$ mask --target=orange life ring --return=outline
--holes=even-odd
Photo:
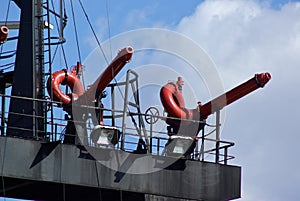
[[[72,72],[68,71],[67,69],[63,69],[52,74],[52,85],[50,84],[51,79],[49,78],[47,82],[47,86],[48,92],[53,99],[53,100],[61,102],[65,104],[70,104],[73,100],[77,100],[79,96],[83,95],[85,91],[82,84],[80,80],[77,76],[76,74],[76,70],[73,69]],[[60,85],[62,85],[60,84],[69,86],[72,92],[72,94],[66,94],[61,90]],[[52,87],[52,94],[51,91],[51,85]]]
[[[185,108],[184,100],[181,92],[178,87],[178,83],[168,83],[161,88],[160,95],[161,101],[163,105],[165,110],[168,114],[169,117],[177,118],[179,119],[192,120],[199,120],[200,116],[199,111],[196,109],[189,109]],[[177,121],[175,120],[169,119],[168,118],[167,123],[171,125],[176,125],[178,124],[178,120]],[[190,124],[189,123],[188,121],[184,123],[186,124]]]

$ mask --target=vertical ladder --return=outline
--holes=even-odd
[[[50,9],[49,0],[43,0],[43,8],[45,12],[44,17],[44,32],[45,36],[43,40],[44,42],[43,47],[44,59],[43,63],[44,67],[43,80],[43,89],[45,93],[47,85],[45,77],[50,76],[51,79],[51,77],[53,72],[52,65],[52,54],[51,50],[52,46],[56,46],[60,45],[65,42],[64,38],[63,37],[63,23],[64,17],[62,11],[62,0],[60,0],[60,13],[58,14]],[[54,136],[54,121],[53,104],[54,103],[50,102],[51,103],[45,102],[44,107],[44,111],[43,109],[45,120],[44,122],[46,134],[47,132],[48,124],[47,119],[48,121],[48,114],[50,111],[50,136],[49,137],[51,141],[55,141]],[[51,31],[51,17],[54,16],[54,18],[59,18],[60,23],[59,24],[57,28],[59,33],[59,37],[52,36]],[[50,83],[50,90],[52,93],[52,83]],[[43,99],[47,100],[47,98],[44,92],[44,95]],[[59,41],[58,42],[54,42],[51,40],[55,39]],[[52,81],[52,79],[49,80]],[[52,94],[51,97],[53,97]]]
[[[44,74],[45,70],[44,63],[44,27],[44,18],[45,16],[43,12],[43,0],[35,0],[35,9],[34,32],[34,58],[35,62],[34,71],[34,78],[38,76],[37,82],[33,82],[34,89],[37,93],[36,96],[36,100],[33,100],[34,108],[36,108],[36,111],[34,111],[35,118],[34,119],[34,129],[37,137],[40,136],[45,137],[46,128],[45,121],[46,117],[45,115],[46,105],[44,101],[45,97],[45,79]]]
[[[123,113],[122,128],[122,134],[121,149],[124,150],[125,148],[126,123],[126,119],[129,115],[131,119],[140,138],[144,138],[146,142],[147,148],[147,152],[149,152],[149,142],[148,137],[143,118],[141,112],[139,97],[138,78],[138,74],[132,70],[128,70],[127,72],[126,79],[126,84],[125,89]],[[129,88],[131,88],[134,100],[134,102],[129,101]],[[135,113],[134,113],[128,109],[131,107],[135,108]],[[133,79],[129,79],[132,74],[134,77]],[[136,121],[135,116],[137,116],[138,124]]]

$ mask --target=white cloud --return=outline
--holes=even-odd
[[[294,64],[300,60],[298,56],[300,45],[299,40],[300,28],[300,12],[299,3],[291,3],[283,6],[281,10],[274,10],[264,4],[261,4],[255,1],[230,0],[216,1],[206,1],[199,5],[193,15],[185,18],[181,21],[178,27],[179,31],[189,36],[196,41],[207,50],[219,67],[222,74],[227,74],[224,81],[227,85],[226,77],[235,79],[228,74],[233,74],[244,77],[250,73],[267,69],[278,71],[283,64]]]
[[[254,73],[268,71],[272,74],[273,78],[264,89],[259,90],[228,107],[224,129],[222,135],[236,142],[236,146],[233,151],[237,158],[233,163],[238,163],[243,167],[242,184],[242,200],[297,200],[296,187],[300,186],[300,175],[297,169],[300,165],[297,153],[298,143],[300,139],[298,125],[300,110],[297,105],[300,99],[299,87],[300,83],[300,3],[287,3],[278,9],[273,9],[267,2],[236,0],[207,0],[200,4],[193,15],[184,18],[178,25],[178,31],[190,37],[208,52],[217,65],[220,75],[224,80],[225,89],[229,89],[252,77]]]

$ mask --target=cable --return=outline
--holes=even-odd
[[[92,31],[98,45],[100,49],[107,64],[108,66],[109,64],[108,60],[106,56],[99,40],[92,25],[86,12],[81,1],[82,0],[79,0],[80,5],[84,13],[88,23]]]
[[[76,22],[72,0],[70,0],[72,14],[74,30],[75,31],[75,35],[77,50],[78,55],[80,64],[81,66],[82,64],[80,49],[78,37],[78,33],[77,29]],[[82,83],[84,90],[85,88],[85,83],[84,74],[82,71],[81,75],[82,79]],[[87,102],[87,98],[86,94],[84,94],[85,102]],[[82,5],[81,2],[80,3],[82,8],[84,7]],[[86,113],[88,113],[88,109],[86,109]],[[79,69],[80,68],[77,68],[77,74]]]
[[[82,0],[79,0],[80,5],[84,13],[88,23],[92,31],[95,38],[100,49],[107,64],[108,66],[109,64],[108,60],[106,56],[99,40],[91,23],[87,14],[81,1]],[[120,88],[118,86],[118,89],[123,99],[124,99],[124,96]],[[107,16],[108,19],[108,2],[106,2]],[[117,84],[117,81],[114,76],[114,79],[113,79]],[[128,106],[127,107],[127,108],[130,113],[130,110]],[[109,22],[109,18],[108,21],[108,26],[110,26]],[[110,28],[109,30],[109,36],[110,34]],[[84,82],[84,77],[83,80]],[[114,72],[113,73],[114,75]]]
[[[80,5],[84,13],[90,27],[96,40],[99,47],[102,53],[107,64],[108,66],[109,64],[108,60],[106,56],[99,40],[96,34],[92,25],[86,12],[81,1],[82,0],[79,0]],[[110,32],[110,25],[109,18],[108,5],[108,1],[106,0],[107,19],[108,25],[109,38],[110,44],[111,57],[112,57],[112,53],[111,42],[110,37],[111,39]],[[118,85],[118,89],[120,93],[124,100],[124,96],[122,92],[119,87]],[[115,77],[112,79],[117,83],[118,83]],[[113,72],[112,72],[113,74],[115,73]],[[128,109],[130,112],[129,108]]]
[[[68,65],[65,52],[63,44],[60,44],[61,46],[62,51],[65,64],[65,66],[68,70]],[[58,27],[58,34],[60,32],[60,28],[58,24],[57,18],[55,17],[56,26]],[[54,12],[55,12],[55,8],[54,5],[53,0],[51,0],[51,5]],[[52,63],[54,61],[54,57],[53,56]]]
[[[97,164],[97,160],[95,160],[95,172],[96,170],[97,183],[99,195],[99,200],[102,201],[102,195],[101,191],[99,178]]]
[[[80,49],[78,37],[78,33],[76,24],[76,20],[75,18],[73,5],[72,0],[70,0],[71,7],[72,13],[73,23],[75,34],[76,43],[78,56],[80,64],[81,65],[82,63],[81,54]],[[83,74],[83,71],[81,75],[82,77],[82,82],[84,89],[85,87],[84,72]],[[85,94],[85,100],[87,103],[87,98]],[[77,67],[77,72],[78,74],[78,70],[79,70]]]
[[[110,49],[110,58],[112,61],[112,52],[111,37],[110,22],[109,17],[109,13],[108,0],[106,0],[106,10],[107,18],[108,32],[109,41]]]
[[[10,5],[11,1],[9,0],[8,1],[8,6],[6,16],[5,23],[5,27],[7,25],[9,12],[10,10]]]
[[[4,171],[4,167],[5,159],[6,150],[7,140],[5,140],[3,155],[2,165],[1,170],[1,176],[2,184],[3,192],[3,196],[6,197],[5,185],[4,178],[4,174],[3,176]]]
[[[71,8],[72,13],[73,23],[75,34],[76,43],[77,47],[77,51],[80,63],[81,63],[82,59],[81,61],[81,56],[79,44],[78,35],[77,29],[75,16],[74,13],[73,3],[72,2],[74,1],[70,0]]]
[[[54,61],[54,59],[56,55],[58,50],[59,45],[60,44],[56,45],[53,55],[53,57],[51,59],[51,65]],[[50,71],[50,73],[51,73],[51,72]]]

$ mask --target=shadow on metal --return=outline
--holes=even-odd
[[[39,150],[30,167],[30,169],[35,166],[48,156],[52,153],[52,152],[61,142],[61,140],[59,140],[57,141],[51,142],[41,143],[41,146]]]
[[[135,161],[140,158],[145,157],[145,154],[129,154],[125,161],[123,162],[119,168],[119,170],[114,174],[115,178],[114,182],[117,183],[119,183],[122,179],[127,173],[129,169],[132,165],[134,162]]]
[[[80,151],[78,158],[91,160],[95,161],[96,159],[87,151],[85,147],[81,145],[77,145],[77,147]]]

